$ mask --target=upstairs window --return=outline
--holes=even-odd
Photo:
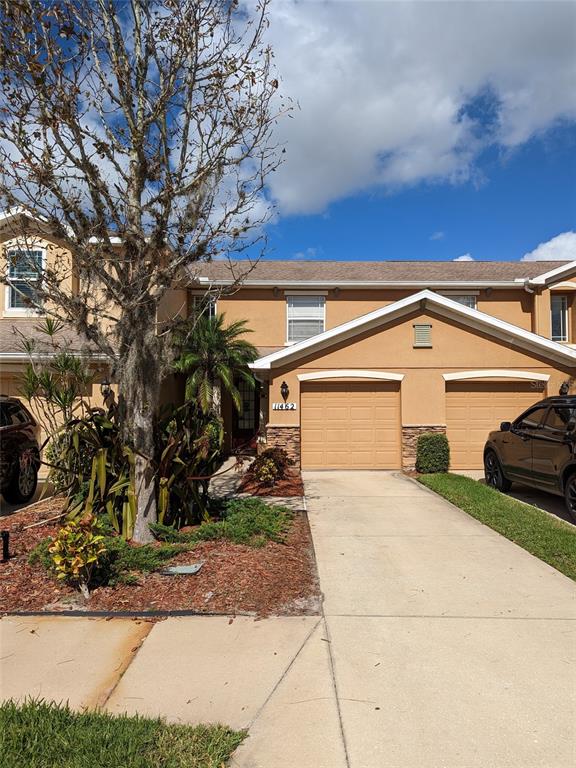
[[[44,262],[42,250],[9,250],[7,254],[8,268],[7,309],[16,310],[28,310],[37,308],[40,302],[37,293],[37,289],[41,282]]]
[[[325,325],[325,296],[306,295],[298,296],[287,296],[287,342],[292,343],[302,341],[323,332]]]
[[[551,299],[551,336],[553,341],[564,342],[568,342],[568,301],[566,295],[556,295],[552,294]]]
[[[472,294],[460,294],[456,295],[450,295],[446,297],[461,304],[472,309],[476,309],[477,305],[476,295]]]
[[[197,318],[201,316],[205,316],[210,319],[213,319],[216,315],[216,301],[215,297],[205,294],[192,295],[192,313],[193,317]]]

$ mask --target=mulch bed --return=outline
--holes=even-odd
[[[201,613],[248,614],[258,616],[319,614],[321,600],[311,537],[306,515],[298,512],[284,544],[269,542],[259,549],[224,541],[199,543],[192,551],[179,553],[167,565],[203,563],[202,569],[194,576],[163,576],[158,573],[142,574],[138,584],[96,588],[87,602],[73,589],[59,582],[40,565],[28,564],[28,553],[45,537],[57,534],[59,521],[24,530],[24,526],[59,513],[61,500],[49,499],[1,520],[1,529],[11,531],[10,542],[11,560],[0,564],[0,612],[55,610],[59,611],[76,610],[121,612],[126,611],[193,611]]]
[[[288,470],[286,479],[278,480],[273,486],[263,485],[259,483],[251,476],[249,472],[245,473],[238,488],[239,492],[246,493],[256,496],[291,497],[304,496],[304,488],[300,472],[297,470]]]

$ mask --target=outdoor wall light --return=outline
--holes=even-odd
[[[110,395],[111,391],[111,383],[107,376],[100,382],[100,390],[103,398],[106,399]]]
[[[281,385],[280,390],[281,395],[285,402],[287,400],[289,393],[289,387],[285,380],[283,381]]]

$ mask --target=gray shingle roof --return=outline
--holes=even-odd
[[[477,281],[507,281],[536,277],[569,262],[529,261],[500,262],[496,261],[360,261],[286,261],[262,260],[255,265],[243,282],[248,283],[275,281],[281,284],[293,281],[338,282],[370,282],[377,281],[406,282],[419,281],[428,283],[452,281],[472,282]],[[203,265],[199,265],[195,270],[198,275],[213,281],[228,280],[244,275],[249,270],[249,263],[240,261],[232,264],[226,261],[216,261]]]
[[[50,346],[48,337],[36,330],[41,320],[37,318],[2,318],[0,322],[0,355],[8,353],[24,353],[22,338],[16,329],[26,338],[36,340],[36,350],[43,353],[49,351]],[[57,334],[58,346],[72,352],[85,352],[89,351],[88,343],[72,329],[65,327]]]

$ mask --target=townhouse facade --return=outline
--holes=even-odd
[[[280,445],[305,469],[412,469],[417,438],[425,431],[445,432],[450,442],[452,469],[480,469],[485,436],[504,420],[511,420],[536,401],[569,385],[576,374],[576,262],[293,261],[225,262],[200,263],[167,297],[157,320],[176,314],[224,313],[227,321],[246,320],[260,355],[252,367],[258,383],[255,391],[241,385],[243,409],[237,414],[225,398],[222,405],[229,448],[250,445]],[[34,336],[39,316],[28,308],[22,294],[32,289],[18,268],[32,258],[40,266],[46,258],[68,259],[41,229],[36,232],[31,250],[22,260],[13,258],[24,247],[15,234],[14,215],[0,214],[0,241],[8,283],[0,293],[0,392],[18,396],[21,376],[27,361],[18,335]],[[165,382],[164,400],[171,403],[183,399],[183,382],[173,377]],[[79,354],[86,350],[83,340],[67,329],[66,348]],[[89,394],[95,405],[101,403],[99,373]],[[70,291],[76,290],[70,269]]]

